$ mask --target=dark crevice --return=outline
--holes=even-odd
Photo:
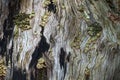
[[[43,36],[44,29],[43,25],[41,28],[41,33]]]
[[[10,71],[10,75],[7,75],[11,77],[9,78],[14,78],[11,80],[24,80],[26,79],[22,79],[21,76],[18,76],[20,73],[21,75],[20,70],[17,70],[13,68],[12,64],[15,64],[13,63],[12,62],[12,58],[13,48],[13,44],[12,42],[12,47],[8,49],[7,46],[10,42],[11,39],[13,43],[13,31],[14,29],[13,16],[19,13],[20,7],[20,0],[9,0],[8,5],[7,3],[8,7],[8,11],[9,13],[7,17],[4,21],[3,27],[3,31],[4,35],[3,34],[3,39],[0,40],[0,54],[2,57],[5,56],[6,62],[5,62],[8,67],[9,62],[10,60],[10,64],[11,68]],[[4,5],[3,3],[2,5]],[[13,76],[12,74],[13,72]]]
[[[40,42],[39,41],[38,45],[32,55],[32,59],[30,65],[29,66],[30,68],[36,64],[38,59],[41,57],[42,57],[42,53],[43,53],[47,52],[50,46],[46,41],[46,39],[42,34]]]
[[[69,63],[71,54],[70,51],[66,58],[67,62],[68,61]]]
[[[109,6],[112,10],[116,8],[115,7],[113,3],[113,0],[106,0]]]
[[[120,15],[120,11],[119,7],[120,3],[119,4],[120,1],[118,0],[116,5],[115,3],[114,5],[114,0],[106,0],[107,3],[111,10],[112,11],[118,14],[119,15]],[[118,9],[117,7],[118,5]]]
[[[67,64],[65,62],[64,74],[63,80],[64,79],[66,74],[67,68]]]
[[[47,75],[47,69],[45,68],[41,68],[43,69],[37,69],[36,74],[36,79],[34,80],[48,80]]]
[[[56,13],[56,6],[53,2],[52,0],[49,1],[51,2],[48,6],[48,11],[55,13]]]
[[[12,80],[27,80],[26,77],[26,70],[23,70],[23,71],[20,69],[13,68],[13,75]]]
[[[63,68],[64,70],[64,78],[66,73],[67,63],[65,62],[66,54],[66,53],[62,47],[60,50],[60,53],[59,58],[60,60],[59,59],[61,69]]]
[[[85,80],[90,80],[89,77],[91,77],[87,75],[86,77],[85,75]]]
[[[41,34],[42,34],[40,42],[39,41],[37,48],[36,46],[35,50],[32,55],[32,59],[30,63],[29,68],[32,68],[30,69],[34,68],[35,70],[35,74],[37,70],[38,71],[40,71],[36,69],[36,66],[39,58],[41,58],[43,54],[44,53],[48,51],[50,46],[46,41],[46,39],[44,35],[43,36],[44,28],[42,26]],[[38,79],[36,77],[38,76],[33,76],[34,74],[32,70],[31,72],[31,80],[36,79],[34,80]],[[47,76],[47,75],[46,74],[46,76]]]
[[[36,80],[36,79],[32,73],[30,76],[30,80]]]
[[[66,53],[63,49],[62,47],[60,51],[60,57],[59,55],[60,59],[60,62],[59,60],[60,64],[61,69],[63,67],[64,69],[65,65],[65,59]]]
[[[12,64],[12,57],[13,47],[13,43],[11,49],[7,49],[7,45],[9,44],[10,40],[14,39],[13,38],[12,34],[13,35],[14,24],[13,21],[13,16],[19,13],[20,5],[20,4],[19,0],[10,0],[8,4],[9,12],[8,10],[9,13],[7,19],[5,19],[3,26],[3,34],[4,32],[3,38],[4,39],[0,40],[0,50],[1,48],[0,55],[2,56],[6,56],[6,65],[8,65],[8,63],[9,59]]]

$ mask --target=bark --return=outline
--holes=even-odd
[[[120,51],[119,53],[120,47],[120,1],[118,0],[62,0],[0,0],[0,73],[0,80],[119,80],[120,78]]]

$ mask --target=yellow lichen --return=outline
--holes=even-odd
[[[40,24],[40,26],[44,27],[46,24],[46,22],[42,21]]]
[[[53,3],[56,3],[58,1],[56,0],[52,0]]]
[[[64,9],[66,8],[65,5],[62,5],[61,8]]]
[[[87,68],[85,70],[85,74],[84,72],[85,76],[90,76],[90,70],[91,69]]]
[[[50,16],[50,12],[45,12],[45,13],[42,17],[40,24],[40,26],[44,27],[48,21],[48,17]]]
[[[19,29],[16,25],[14,28],[14,36],[16,39],[19,35]]]
[[[101,35],[102,31],[101,33],[102,29],[102,28],[99,23],[96,22],[94,23],[89,26],[88,27],[87,32],[90,37],[90,38],[86,44],[84,51],[86,53],[90,51],[90,50],[94,50],[95,48],[95,44],[97,40],[98,40]]]
[[[29,18],[32,19],[35,15],[35,13],[33,11],[30,15],[29,13]]]
[[[2,58],[0,61],[0,76],[6,76],[6,70],[7,68],[4,64],[4,60]]]
[[[46,67],[44,58],[40,58],[38,61],[37,65],[35,66],[39,69],[44,68]]]
[[[80,40],[81,42],[80,36],[80,32],[78,32],[74,39],[70,44],[71,47],[76,49],[80,49]]]
[[[45,62],[44,58],[41,58],[37,61],[40,63],[44,63]]]
[[[3,64],[4,60],[2,59],[0,59],[0,64]]]
[[[37,64],[36,68],[37,67],[39,69],[46,67],[44,64]]]
[[[32,14],[20,13],[14,17],[14,21],[13,19],[15,25],[17,25],[15,26],[23,30],[27,30],[31,29],[30,22],[30,21],[35,15],[35,13],[34,12],[30,13]],[[16,29],[17,29],[17,28],[16,27]],[[16,32],[15,31],[15,33],[16,33]]]
[[[50,0],[45,0],[43,4],[43,7],[46,7],[51,3]]]

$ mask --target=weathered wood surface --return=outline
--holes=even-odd
[[[0,61],[1,59],[0,65],[4,65],[5,69],[5,76],[0,76],[0,79],[11,80],[69,80],[119,80],[120,78],[120,20],[120,1],[116,0],[112,1],[113,0],[0,0],[0,57]]]

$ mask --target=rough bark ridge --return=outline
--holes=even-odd
[[[119,53],[120,47],[120,36],[119,38],[120,32],[120,0],[63,0],[0,0],[0,73],[0,80],[58,80],[120,80],[120,51]]]

